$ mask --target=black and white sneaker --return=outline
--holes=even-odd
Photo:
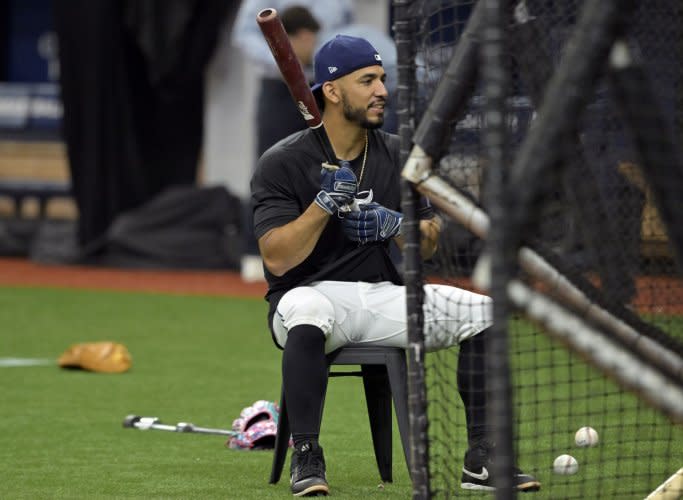
[[[316,443],[312,443],[307,441],[295,448],[292,454],[291,461],[291,480],[290,478],[291,489],[294,496],[325,496],[329,494],[329,488],[326,480],[325,465],[322,448]]]
[[[491,491],[495,490],[494,484],[494,480],[491,473],[492,465],[491,453],[493,446],[486,442],[484,442],[470,449],[466,452],[461,483],[462,489]],[[525,492],[530,491],[539,491],[541,483],[534,477],[521,471],[520,469],[514,468],[514,475],[513,482],[517,490]]]

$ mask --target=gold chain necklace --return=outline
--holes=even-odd
[[[362,165],[361,169],[358,183],[358,187],[360,188],[363,178],[366,162],[368,150],[368,133],[366,129],[365,138],[365,143],[363,156]]]

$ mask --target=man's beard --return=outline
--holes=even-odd
[[[378,129],[383,125],[384,121],[383,115],[377,117],[379,118],[376,122],[372,122],[367,119],[367,109],[358,107],[355,108],[351,107],[343,91],[342,92],[342,99],[344,116],[347,120],[357,124],[363,128],[368,129]]]

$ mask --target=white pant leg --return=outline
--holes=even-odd
[[[331,302],[326,295],[308,286],[294,288],[285,293],[279,302],[272,320],[273,332],[276,340],[280,347],[284,348],[287,340],[288,332],[294,327],[302,325],[311,325],[321,329],[326,339],[329,337],[335,323],[335,309]]]
[[[429,351],[450,347],[481,332],[492,324],[492,301],[489,297],[466,290],[446,285],[424,285],[425,299],[423,308],[424,318],[425,348]],[[405,287],[385,282],[377,284],[359,283],[360,314],[348,314],[348,327],[343,325],[347,337],[354,338],[353,342],[389,346],[408,347]]]
[[[425,285],[424,318],[425,348],[429,351],[445,348],[456,344],[479,333],[492,325],[492,301],[490,297],[452,286],[442,285]]]
[[[406,307],[405,288],[388,282],[377,283],[322,281],[309,286],[296,288],[284,295],[279,304],[273,320],[273,328],[279,344],[284,347],[288,331],[295,326],[304,324],[318,326],[326,336],[326,353],[350,343],[402,347],[407,347]],[[491,301],[489,297],[446,285],[426,285],[424,310],[425,346],[428,351],[452,346],[480,332],[492,324],[491,315]]]

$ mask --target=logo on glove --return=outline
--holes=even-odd
[[[321,173],[321,189],[316,196],[315,203],[330,215],[338,215],[345,210],[348,205],[352,203],[357,192],[358,182],[355,174],[351,168],[349,162],[342,161],[339,166],[323,163]]]
[[[384,241],[400,234],[401,224],[403,216],[400,212],[391,210],[375,202],[365,202],[359,204],[359,210],[346,213],[342,221],[342,226],[345,234],[350,240],[355,241],[361,244]]]

